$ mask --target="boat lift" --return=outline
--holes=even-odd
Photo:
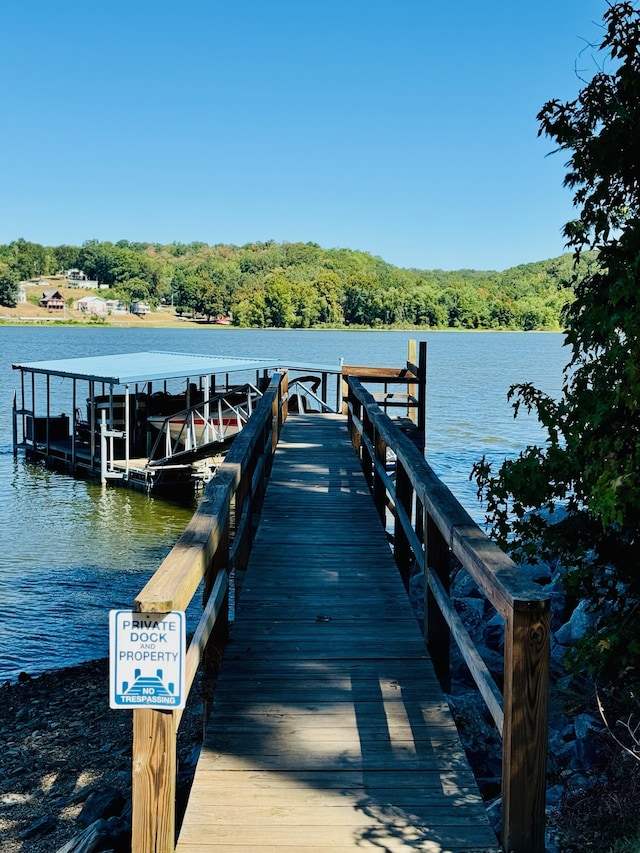
[[[161,416],[148,418],[148,422],[159,431],[150,453],[150,465],[161,465],[174,457],[189,452],[196,458],[209,455],[214,445],[227,445],[230,439],[240,432],[249,419],[257,401],[263,394],[254,384],[247,383],[228,392],[221,393],[202,403],[165,417]]]

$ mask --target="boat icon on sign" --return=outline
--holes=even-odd
[[[130,686],[127,681],[122,682],[122,694],[132,696],[171,696],[175,695],[174,684],[172,683],[165,685],[163,681],[163,669],[157,669],[155,675],[142,675],[140,669],[134,669],[134,680]]]

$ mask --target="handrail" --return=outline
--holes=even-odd
[[[229,576],[233,570],[238,596],[252,543],[252,519],[259,512],[281,427],[287,415],[287,373],[276,373],[245,427],[237,436],[215,476],[207,485],[195,514],[175,546],[136,598],[134,608],[137,612],[160,613],[186,609],[200,584],[204,580],[203,613],[187,651],[185,666],[186,693],[190,690],[200,663],[204,661],[204,677],[215,675],[228,630]],[[133,715],[132,800],[132,853],[173,853],[175,846],[175,805],[177,760],[176,735],[183,712],[170,710],[135,709]]]
[[[449,643],[453,635],[502,737],[502,838],[504,849],[514,853],[542,853],[545,848],[545,793],[547,741],[547,703],[550,638],[550,601],[540,588],[520,573],[515,563],[484,534],[432,469],[413,443],[380,408],[356,375],[347,377],[347,407],[351,439],[383,523],[389,506],[394,516],[394,553],[402,579],[408,588],[412,560],[425,575],[425,627],[426,639],[437,673],[446,690],[449,683]],[[502,696],[454,608],[449,597],[449,561],[451,553],[461,562],[481,591],[505,620],[504,655],[504,684]],[[397,456],[395,485],[386,470],[387,447]]]
[[[299,398],[310,399],[317,403],[320,411],[323,412],[335,413],[335,410],[315,392],[313,388],[308,387],[305,376],[296,378],[290,378],[289,385],[289,396],[291,399],[292,392],[296,392]],[[320,379],[318,379],[318,386],[320,383]]]

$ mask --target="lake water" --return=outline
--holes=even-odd
[[[551,394],[559,393],[566,356],[561,334],[470,332],[262,331],[218,328],[133,330],[112,328],[0,326],[0,598],[0,683],[24,671],[35,674],[108,654],[108,610],[129,605],[184,529],[192,511],[166,501],[123,489],[77,480],[13,458],[11,443],[11,403],[21,375],[10,367],[12,363],[89,355],[155,350],[279,359],[285,362],[336,363],[400,366],[406,361],[408,339],[428,340],[427,458],[478,522],[484,518],[469,476],[473,464],[484,454],[497,462],[542,439],[536,420],[520,416],[515,421],[506,396],[511,384],[530,381]]]

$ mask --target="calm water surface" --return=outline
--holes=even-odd
[[[549,393],[558,394],[567,357],[560,334],[525,333],[266,331],[208,328],[184,330],[0,326],[0,592],[3,607],[0,616],[0,683],[23,670],[34,674],[108,654],[108,610],[129,605],[183,530],[192,512],[166,501],[123,489],[75,480],[13,458],[11,444],[11,402],[21,376],[10,364],[36,360],[152,350],[255,357],[336,364],[402,365],[406,359],[409,338],[428,340],[427,453],[430,462],[478,521],[484,517],[468,478],[472,465],[484,454],[498,461],[541,439],[538,425],[532,418],[514,418],[506,397],[510,384],[529,380]],[[53,396],[63,389],[52,387]]]

